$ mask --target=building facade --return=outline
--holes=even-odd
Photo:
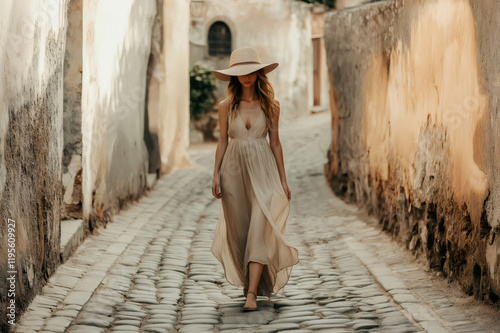
[[[190,68],[199,63],[213,69],[229,67],[230,52],[241,47],[253,47],[259,52],[262,62],[277,62],[281,65],[268,75],[275,89],[276,96],[280,101],[283,121],[305,114],[317,109],[325,109],[329,106],[328,83],[323,37],[323,6],[314,6],[300,1],[288,0],[257,0],[245,1],[223,0],[192,1],[191,14],[190,43]],[[217,98],[224,98],[227,82],[217,81]]]

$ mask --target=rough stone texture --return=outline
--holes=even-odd
[[[15,314],[19,315],[40,290],[59,262],[60,233],[59,224],[61,212],[62,130],[63,105],[62,96],[62,86],[66,28],[66,15],[67,1],[2,1],[0,5],[0,221],[0,233],[1,237],[0,252],[2,291],[0,298],[0,331],[5,332],[7,325],[6,306],[10,300],[15,299]],[[15,266],[7,268],[8,239],[15,235]],[[15,298],[7,296],[7,270],[15,270]],[[8,231],[8,219],[15,219],[15,230]]]
[[[332,117],[333,137],[324,171],[334,191],[352,202],[357,202],[379,218],[380,224],[413,251],[425,255],[431,268],[441,269],[446,276],[459,281],[465,291],[485,300],[497,301],[500,292],[500,268],[499,212],[493,208],[499,204],[500,189],[498,171],[500,155],[497,145],[499,141],[498,98],[500,86],[500,69],[496,59],[500,46],[494,36],[499,27],[500,3],[494,1],[476,2],[443,0],[425,1],[387,1],[329,13],[325,17],[325,40],[332,87]]]

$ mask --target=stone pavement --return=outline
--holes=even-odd
[[[16,332],[238,332],[500,332],[498,309],[486,306],[466,296],[431,272],[425,272],[425,266],[379,229],[373,218],[364,216],[355,206],[346,204],[333,195],[322,172],[331,135],[329,113],[322,113],[289,122],[281,131],[287,176],[292,194],[291,211],[287,224],[287,239],[298,248],[300,262],[294,268],[283,295],[278,295],[270,301],[265,297],[258,296],[259,311],[243,313],[240,309],[245,301],[241,289],[231,285],[225,280],[223,267],[209,250],[221,204],[211,193],[215,145],[206,145],[191,151],[193,168],[179,170],[162,178],[151,192],[122,212],[98,234],[88,237],[70,259],[59,267],[16,326]]]

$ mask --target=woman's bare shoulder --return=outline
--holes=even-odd
[[[219,102],[219,106],[225,109],[227,109],[229,105],[229,98],[227,97],[225,98]]]
[[[229,103],[228,98],[226,98],[220,101],[218,106],[219,114],[222,116],[224,116],[229,113]]]

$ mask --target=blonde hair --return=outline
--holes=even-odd
[[[258,70],[257,73],[257,78],[255,83],[256,87],[256,91],[261,106],[265,114],[266,120],[266,130],[270,130],[271,126],[271,121],[277,111],[278,105],[274,97],[274,90],[269,80],[262,70]],[[229,104],[229,116],[233,119],[238,115],[236,110],[240,103],[242,91],[242,86],[237,77],[238,76],[232,76],[227,88],[227,92]]]

